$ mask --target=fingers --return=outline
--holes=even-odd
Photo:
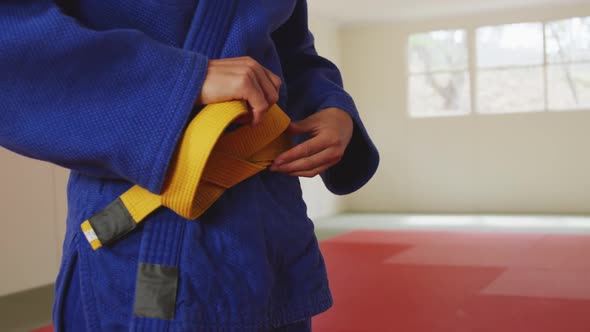
[[[274,85],[276,90],[279,91],[281,86],[282,82],[279,76],[275,75],[274,73],[267,69],[263,67],[262,68],[264,69],[265,73],[272,82]]]
[[[352,119],[345,111],[335,108],[328,108],[313,114],[301,121],[290,124],[289,132],[296,135],[306,134],[312,137],[311,138],[281,154],[276,158],[270,168],[271,171],[276,171],[294,176],[298,176],[313,177],[340,162],[352,137],[353,129],[353,124]]]
[[[297,135],[312,133],[314,128],[313,127],[314,123],[308,118],[301,121],[295,122],[291,122],[287,130],[290,134]]]
[[[253,85],[256,89],[256,91],[250,91],[256,95],[251,98],[244,98],[250,102],[250,99],[255,99],[257,103],[256,105],[250,104],[252,108],[252,121],[251,125],[254,127],[258,125],[262,120],[264,113],[266,113],[271,106],[278,102],[279,97],[280,79],[267,69],[262,66],[256,61],[249,57],[244,57],[240,60],[244,63],[244,72],[254,80]],[[263,94],[266,104],[263,104],[260,100],[259,92]]]
[[[252,117],[250,113],[248,113],[240,116],[233,121],[236,123],[241,124],[243,125],[248,124],[252,122]]]
[[[279,89],[281,85],[277,86],[271,77],[271,74],[274,75],[267,69],[263,67],[253,60],[254,61],[250,64],[251,68],[257,76],[258,80],[260,84],[263,88],[269,104],[274,104],[278,101],[279,95]]]
[[[302,171],[289,173],[290,176],[306,177],[311,178],[316,176],[323,172],[329,168],[335,165],[337,163],[329,163],[308,171]]]
[[[262,66],[255,60],[246,56],[243,60],[243,64],[244,70],[254,73],[257,77],[259,84],[263,87],[265,92],[268,94],[269,98],[278,97],[278,91],[281,86],[274,83],[272,76],[279,78],[267,69]]]
[[[258,77],[258,81],[263,89],[266,98],[269,105],[273,105],[278,102],[279,98],[279,92],[278,88],[274,84],[274,83],[267,74],[264,68],[258,65],[254,70]]]
[[[316,137],[304,142],[282,153],[276,157],[270,170],[279,169],[275,167],[277,166],[284,165],[293,162],[293,161],[311,156],[329,147],[324,144],[323,143],[321,138],[319,139]]]
[[[290,175],[303,176],[314,176],[331,166],[334,165],[340,161],[341,156],[335,148],[328,148],[307,157],[300,158],[288,163],[277,166],[276,170],[282,173],[286,173]]]
[[[242,98],[247,101],[251,108],[252,116],[252,126],[258,125],[261,121],[263,114],[267,111],[270,106],[265,96],[265,94],[259,82],[253,73],[248,73],[244,78],[242,83],[243,87],[244,94]]]
[[[241,57],[225,59],[211,60],[210,59],[206,77],[198,97],[195,103],[199,105],[234,100],[243,100],[249,103],[251,113],[252,125],[255,126],[261,122],[263,116],[271,106],[278,102],[281,83],[281,79],[269,70],[260,65],[257,61],[249,57]]]

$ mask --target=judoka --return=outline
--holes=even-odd
[[[0,4],[0,145],[19,154],[69,168],[67,228],[60,271],[57,278],[54,320],[56,331],[311,331],[311,317],[328,309],[333,304],[324,262],[302,196],[299,178],[320,175],[329,191],[339,195],[349,194],[364,185],[376,171],[380,157],[365,128],[351,96],[344,90],[339,68],[316,53],[307,21],[306,0],[55,0],[9,0]],[[243,99],[249,106],[249,113],[236,124],[257,127],[272,104],[278,104],[292,119],[289,130],[296,138],[292,148],[280,154],[268,168],[227,190],[204,214],[195,220],[184,219],[167,208],[159,209],[125,236],[99,250],[93,250],[80,230],[81,223],[107,206],[134,184],[155,193],[161,193],[170,163],[186,125],[207,104]]]

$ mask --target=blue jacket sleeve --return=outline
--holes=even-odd
[[[313,36],[308,28],[307,5],[306,0],[298,0],[293,13],[286,23],[273,33],[273,38],[278,49],[288,92],[288,108],[303,109],[306,116],[325,108],[334,107],[344,110],[352,117],[354,125],[353,137],[347,148],[341,161],[321,174],[324,184],[332,193],[342,195],[356,191],[371,179],[376,171],[379,163],[379,155],[363,124],[353,100],[349,94],[344,91],[340,71],[333,63],[318,55],[315,49]]]
[[[73,18],[64,14],[54,2],[45,0],[40,1],[20,0],[0,3],[0,130],[0,145],[22,155],[60,165],[91,176],[124,179],[155,192],[161,191],[168,164],[180,136],[191,114],[192,108],[206,74],[208,59],[203,55],[162,44],[135,30],[117,30],[97,31],[84,27]]]

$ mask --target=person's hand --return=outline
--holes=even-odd
[[[340,161],[343,155],[345,150],[351,139],[353,131],[353,121],[350,115],[344,111],[337,108],[327,108],[316,113],[301,121],[291,123],[289,130],[292,133],[297,135],[304,134],[310,135],[311,138],[300,144],[277,156],[269,169],[275,171],[288,174],[293,176],[314,177]]]
[[[233,58],[214,60],[209,61],[206,77],[198,97],[195,104],[200,105],[236,100],[243,100],[248,102],[251,111],[247,117],[242,117],[238,122],[251,122],[252,127],[258,125],[261,121],[263,114],[274,104],[279,100],[279,90],[281,83],[281,79],[269,70],[260,65],[257,61],[249,57],[240,57],[238,58]]]

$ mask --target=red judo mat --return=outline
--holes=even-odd
[[[37,329],[30,331],[33,332],[54,332],[53,328],[51,327],[45,327],[43,328]]]
[[[316,317],[313,322],[314,332],[537,332],[590,332],[590,235],[524,234],[502,233],[354,231],[320,243],[327,266],[335,303],[332,309]],[[34,332],[52,332],[51,327]]]
[[[590,331],[590,235],[439,232],[393,232],[355,231],[320,243],[327,266],[335,303],[332,309],[316,317],[313,322],[314,332],[378,332],[382,331],[419,332],[567,332]]]

